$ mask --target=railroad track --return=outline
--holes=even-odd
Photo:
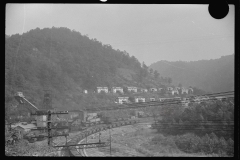
[[[105,130],[119,127],[128,125],[132,125],[135,124],[140,123],[140,120],[124,120],[126,121],[121,121],[115,122],[111,124],[101,124],[88,128],[83,131],[78,135],[72,138],[68,143],[68,145],[80,143],[87,137],[91,135]],[[68,155],[66,156],[86,156],[80,149],[80,153],[77,148],[78,147],[69,146],[71,147],[66,148]]]

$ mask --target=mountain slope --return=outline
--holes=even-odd
[[[109,95],[109,96],[89,94],[87,95],[83,94],[83,90],[95,91],[97,86],[108,87],[118,86],[122,87],[126,85],[131,86],[139,86],[146,76],[147,69],[142,67],[140,62],[134,56],[130,56],[126,51],[115,50],[109,45],[105,45],[95,39],[92,39],[78,32],[63,27],[59,28],[54,27],[41,29],[37,28],[21,35],[17,34],[11,36],[5,39],[5,106],[12,106],[14,100],[13,95],[20,90],[32,103],[41,108],[45,89],[50,90],[53,96],[53,107],[64,109],[81,109],[90,107],[113,106],[116,97]]]
[[[158,71],[159,72],[161,76],[167,76],[172,78],[173,80],[173,84],[177,85],[180,83],[184,86],[195,86],[206,91],[211,92],[215,92],[230,91],[234,90],[234,55],[232,54],[233,55],[222,56],[221,58],[212,60],[203,60],[187,62],[181,61],[172,62],[164,61],[160,61],[150,65],[150,69],[151,68]]]

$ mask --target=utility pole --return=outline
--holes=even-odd
[[[47,119],[48,135],[48,145],[51,146],[52,146],[52,139],[51,135],[52,137],[51,132],[51,112],[49,109]]]
[[[109,128],[110,141],[110,157],[112,155],[111,152],[111,129]]]
[[[51,131],[54,129],[58,129],[56,130],[61,129],[59,130],[64,129],[68,129],[68,127],[59,127],[61,128],[56,127],[52,127],[51,123],[52,123],[51,115],[54,114],[68,114],[68,111],[60,111],[54,112],[50,110],[46,111],[37,111],[37,112],[32,114],[32,115],[36,115],[38,116],[43,115],[47,115],[47,121],[43,121],[43,122],[47,122],[47,128],[45,127],[34,129],[31,130],[47,130],[48,133],[46,134],[48,135],[43,137],[48,137],[48,145],[51,146],[52,146],[52,137],[53,137],[66,136],[64,137],[68,136],[68,134],[54,135],[53,136]],[[38,138],[39,136],[37,137],[32,137],[34,138]]]
[[[49,91],[50,90],[45,90],[45,92],[43,102],[43,106],[45,110],[49,110],[47,112],[47,122],[48,138],[48,145],[51,146],[52,146],[52,129],[51,131],[52,124],[51,126],[52,122],[52,118],[50,109],[52,109],[52,97]]]
[[[153,113],[155,125],[157,124],[156,115]]]
[[[44,90],[45,92],[43,102],[43,108],[46,110],[54,109],[52,107],[52,96],[50,92],[50,90]]]
[[[40,116],[47,115],[47,121],[40,120],[40,122],[47,122],[47,127],[39,127],[36,129],[31,129],[34,130],[47,130],[47,136],[43,136],[46,137],[48,137],[48,145],[51,146],[52,146],[52,137],[66,136],[70,135],[68,133],[66,134],[56,135],[52,135],[52,134],[51,130],[56,129],[69,129],[69,127],[63,127],[57,128],[59,127],[53,127],[53,129],[51,124],[53,120],[51,115],[54,114],[68,114],[68,111],[54,111],[48,110],[52,108],[52,97],[50,93],[49,92],[44,95],[43,108],[44,108],[43,110],[39,110],[38,107],[37,107],[30,102],[26,99],[22,92],[17,92],[14,97],[20,104],[23,104],[24,102],[24,100],[30,104],[33,107],[35,111],[35,113],[32,113],[31,109],[30,111],[31,115],[32,115]],[[38,138],[41,136],[36,136],[38,137],[31,137],[34,138]]]
[[[101,133],[99,131],[99,143],[101,143],[101,141],[100,137]]]

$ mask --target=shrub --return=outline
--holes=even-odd
[[[173,139],[179,149],[185,152],[190,153],[201,153],[214,155],[225,156],[233,156],[233,140],[229,139],[227,142],[222,136],[220,139],[213,133],[209,134],[211,135],[205,134],[206,135],[201,138],[200,137],[193,134],[186,134],[179,136],[175,136]]]

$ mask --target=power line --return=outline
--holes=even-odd
[[[210,119],[206,119],[208,120],[204,120],[200,121],[203,123],[207,122],[205,123],[210,122],[220,122],[218,121],[223,122],[234,122],[234,120],[222,120]],[[191,120],[191,122],[197,122],[200,120]],[[189,120],[188,122],[190,122]]]
[[[132,125],[136,125],[135,124],[138,125],[153,125],[151,124],[158,126],[159,125],[160,126],[162,124],[174,125],[177,126],[177,125],[182,126],[196,126],[192,124],[173,124],[170,122],[165,123],[167,122],[163,123],[165,122],[157,122],[155,125],[154,121],[149,121],[148,123],[146,122],[138,122],[134,124]],[[210,125],[215,126],[234,126],[234,124],[228,125],[224,125],[213,123],[215,124],[209,124],[206,126],[212,126]],[[149,123],[152,122],[154,123]],[[205,125],[207,124],[202,124]],[[219,122],[221,122],[220,120]]]
[[[206,128],[203,129],[199,128],[170,128],[156,127],[156,129],[167,130],[173,129],[180,130],[200,130],[203,131],[201,130],[207,131],[205,130],[210,131],[234,131],[234,129],[220,129]]]
[[[231,124],[226,125],[216,124],[218,125],[214,124],[207,124],[209,125],[203,124],[194,124],[196,125],[190,124],[192,125],[184,124],[173,124],[169,123],[167,124],[163,124],[158,122],[157,124],[152,124],[153,127],[164,127],[164,125],[176,128],[189,127],[195,127],[197,125],[203,125],[205,127],[210,127],[208,126],[213,127],[220,127],[218,126],[227,127],[234,127],[234,124],[229,125]]]
[[[153,124],[145,123],[136,123],[136,125],[152,125],[150,126],[156,129],[180,129],[195,130],[213,130],[211,129],[216,130],[235,130],[233,129],[226,128],[221,129],[213,128],[191,128],[189,127],[194,127],[197,125],[188,125],[182,124],[184,125],[179,124],[175,125],[177,124],[174,125],[170,123],[167,123],[171,126],[167,126],[170,128],[166,128],[159,123],[156,124],[152,123]],[[214,125],[208,125],[206,126],[214,127],[225,126],[223,127],[227,126],[231,127],[231,128],[235,126],[233,125],[216,125],[212,124]]]
[[[202,129],[194,128],[196,129],[188,128],[178,128],[178,130],[201,130],[214,131],[233,131],[233,129],[216,129],[206,128]],[[161,128],[160,127],[157,129],[167,130],[165,128]],[[173,127],[172,129],[174,129]],[[107,126],[107,128],[108,128],[108,127]],[[175,129],[176,129],[176,128],[175,127]]]

